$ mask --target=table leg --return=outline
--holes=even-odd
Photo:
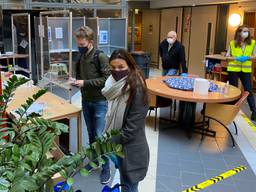
[[[77,151],[79,152],[81,150],[82,144],[82,135],[81,120],[81,112],[79,112],[77,118]]]
[[[201,122],[199,122],[195,123],[195,132],[200,133],[202,135],[201,140],[203,140],[204,136],[209,136],[214,137],[216,136],[216,132],[212,130],[208,129],[210,128],[210,122],[209,118],[206,118],[205,115],[206,103],[203,104],[203,108],[201,112],[201,113],[203,117],[203,121]]]
[[[194,129],[195,115],[196,107],[196,103],[192,102],[179,101],[179,115],[178,119],[181,126],[186,132],[188,137],[190,138],[192,137],[192,133]]]

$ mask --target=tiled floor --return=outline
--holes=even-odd
[[[202,143],[199,135],[194,135],[192,139],[188,139],[183,131],[178,128],[173,128],[166,122],[161,121],[157,133],[153,128],[153,114],[152,112],[151,117],[147,117],[146,124],[146,133],[150,147],[150,164],[147,176],[139,185],[140,192],[180,192],[185,189],[238,166],[243,165],[247,167],[247,170],[241,172],[225,180],[223,180],[201,191],[210,192],[249,192],[256,190],[256,178],[253,169],[256,174],[256,135],[242,118],[241,114],[237,116],[236,121],[239,131],[238,136],[235,136],[236,144],[236,148],[232,148],[230,139],[227,135],[226,131],[219,125],[215,124],[212,126],[217,132],[216,138],[206,137]],[[84,192],[100,192],[103,186],[99,182],[99,171],[95,171],[87,178],[81,177],[79,174],[75,176],[75,188],[80,189]],[[118,180],[118,174],[112,166],[112,178],[116,178],[110,183],[115,184]],[[86,146],[87,140],[86,127],[83,125],[83,142]],[[73,99],[73,103],[80,106],[80,98],[78,94]],[[159,70],[150,70],[150,76],[159,75]],[[250,113],[246,104],[243,109],[248,116]],[[71,138],[75,138],[76,134],[72,128]],[[234,132],[233,126],[230,126],[231,131]],[[71,142],[76,143],[75,139]],[[164,115],[165,112],[160,115]]]
[[[211,178],[238,166],[243,165],[247,167],[246,170],[234,176],[213,185],[203,191],[207,191],[216,192],[221,191],[244,192],[251,191],[252,187],[256,187],[256,183],[251,186],[247,186],[248,182],[254,183],[252,182],[256,180],[256,177],[253,172],[238,146],[236,148],[232,148],[230,139],[223,129],[219,126],[215,124],[214,129],[217,131],[217,138],[206,137],[202,143],[199,135],[194,135],[192,139],[188,139],[185,135],[183,131],[178,128],[174,129],[167,128],[169,125],[165,122],[160,122],[158,153],[157,181],[156,190],[158,192],[176,192],[180,191]],[[222,134],[218,134],[218,133],[222,132]]]

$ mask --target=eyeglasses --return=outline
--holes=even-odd
[[[126,185],[118,184],[117,182],[117,184],[112,187],[112,188],[106,185],[105,187],[104,185],[104,189],[103,187],[102,192],[120,192],[120,187],[122,186],[126,186],[124,187],[130,188]]]

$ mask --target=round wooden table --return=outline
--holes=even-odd
[[[221,103],[230,102],[239,99],[241,94],[241,90],[236,87],[229,85],[228,94],[221,94],[217,92],[209,92],[208,95],[204,95],[194,94],[193,91],[185,91],[171,88],[166,85],[163,81],[164,79],[173,78],[169,76],[160,77],[152,78],[146,80],[148,90],[150,95],[163,97],[172,99],[179,100],[179,109],[178,122],[182,128],[186,130],[188,137],[190,138],[195,127],[195,121],[196,103],[204,103],[204,107],[206,103]],[[215,136],[215,132],[209,130],[209,136]],[[215,84],[220,85],[226,85],[222,82],[214,81]],[[173,76],[176,77],[178,76]],[[205,129],[204,132],[205,134]]]
[[[173,78],[169,76],[163,76],[165,77],[160,76],[162,77],[151,78],[146,80],[148,90],[151,95],[154,95],[177,100],[190,102],[213,103],[223,103],[233,101],[239,98],[241,94],[241,90],[236,87],[229,85],[229,90],[227,94],[221,94],[217,92],[209,92],[208,95],[202,95],[194,94],[193,91],[185,91],[181,90],[173,89],[167,86],[163,81],[164,79]],[[222,84],[225,85],[225,83],[217,81],[213,82],[218,85]]]

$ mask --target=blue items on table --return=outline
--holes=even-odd
[[[194,84],[195,79],[194,78],[182,77],[180,78],[170,78],[163,80],[164,83],[171,88],[182,90],[191,91],[193,90]],[[212,92],[217,92],[218,90],[218,86],[212,82],[210,82],[209,91]]]
[[[250,57],[248,56],[239,56],[241,57],[236,57],[235,60],[237,61],[244,62],[250,59]]]

